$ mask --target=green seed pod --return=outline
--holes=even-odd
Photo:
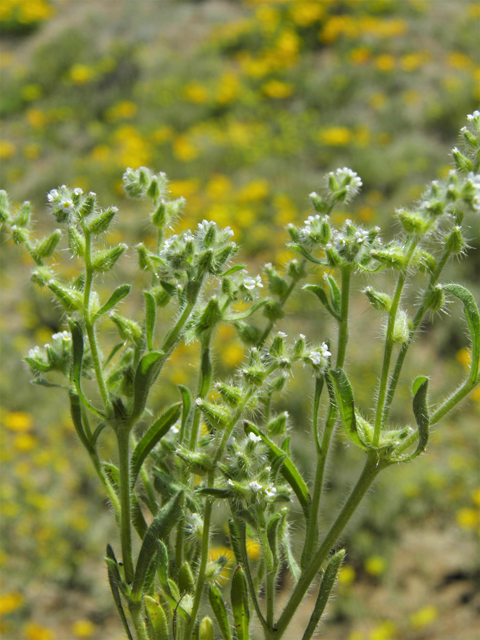
[[[125,340],[130,340],[135,343],[139,344],[142,339],[142,331],[140,326],[135,322],[126,318],[115,312],[109,312],[109,317],[116,325],[121,337]]]
[[[273,300],[267,300],[266,304],[263,307],[263,314],[266,318],[272,322],[276,322],[284,317],[284,313],[282,309],[281,305]]]
[[[285,386],[287,378],[285,375],[280,375],[272,381],[271,381],[270,385],[270,389],[275,392],[279,392],[282,391]]]
[[[19,209],[14,215],[11,222],[19,227],[27,228],[30,224],[31,216],[31,206],[30,202],[26,201],[27,202],[23,202]]]
[[[306,277],[307,273],[305,268],[304,261],[300,262],[295,259],[289,261],[287,268],[287,273],[293,280],[298,281],[303,278]]]
[[[437,284],[433,289],[429,289],[426,293],[424,299],[426,307],[434,312],[440,311],[443,307],[445,303],[446,299],[444,291],[442,286]]]
[[[92,260],[92,266],[95,271],[104,273],[112,269],[120,257],[128,247],[123,243],[113,247],[114,248],[98,251],[94,254]]]
[[[232,385],[228,385],[224,383],[219,382],[215,384],[215,388],[220,394],[222,398],[229,406],[233,408],[237,407],[240,403],[242,399],[244,394],[243,390],[238,387]]]
[[[151,220],[154,225],[160,228],[162,228],[166,225],[167,221],[167,209],[165,200],[162,199],[160,203],[156,209],[151,215]]]
[[[32,252],[35,258],[41,260],[49,257],[53,254],[58,243],[61,237],[61,231],[57,229],[49,236],[38,242],[35,246]]]
[[[52,280],[53,276],[53,272],[47,267],[40,267],[32,273],[31,278],[32,282],[38,285],[42,286],[46,286],[48,282]]]
[[[265,380],[266,374],[265,370],[261,367],[257,366],[250,366],[242,369],[242,374],[247,383],[256,386],[261,386]]]
[[[438,263],[434,256],[427,251],[421,250],[418,257],[418,266],[421,271],[430,273],[431,275],[435,270]]]
[[[408,317],[405,311],[399,310],[396,317],[392,335],[392,340],[397,343],[402,344],[408,339],[409,335],[409,326]]]
[[[97,197],[95,193],[91,192],[84,198],[82,203],[78,209],[78,213],[79,219],[83,219],[93,214],[95,210]]]
[[[268,286],[271,293],[276,296],[281,297],[285,294],[288,289],[288,284],[285,279],[281,277],[273,266],[267,263],[264,268],[266,274],[268,278]]]
[[[178,585],[181,593],[189,592],[194,590],[195,584],[195,579],[191,568],[189,563],[186,560],[180,569],[178,576]]]
[[[85,256],[85,239],[82,233],[78,231],[76,227],[72,225],[68,229],[69,247],[72,254],[81,257]]]
[[[372,250],[370,253],[371,257],[377,260],[388,267],[390,267],[399,270],[403,270],[407,264],[407,257],[404,250],[401,246],[392,244],[384,249]]]
[[[410,234],[423,235],[429,231],[432,225],[432,221],[427,219],[420,212],[410,212],[400,208],[396,213],[406,233]]]
[[[232,637],[226,607],[221,592],[215,585],[211,585],[209,591],[209,599],[211,607],[214,613],[223,636],[224,640],[231,640]]]
[[[373,290],[370,286],[363,290],[369,301],[376,310],[388,312],[390,310],[392,303],[392,299],[388,294]]]
[[[185,198],[181,197],[174,200],[168,201],[166,204],[167,210],[168,222],[172,221],[178,216],[179,216],[185,206],[186,202]],[[215,229],[216,229],[216,226],[210,225]],[[214,238],[216,235],[215,231]],[[210,246],[209,244],[205,246]]]
[[[480,145],[480,140],[470,131],[465,127],[461,128],[461,132],[464,138],[467,145],[474,149],[478,148]]]
[[[328,210],[329,206],[328,202],[316,193],[317,192],[312,192],[309,196],[312,202],[314,209],[319,213],[324,213]]]
[[[275,358],[280,358],[284,356],[285,352],[285,339],[286,335],[282,332],[279,332],[274,338],[269,350],[270,355]]]
[[[215,326],[221,319],[222,315],[218,300],[216,297],[212,297],[207,304],[202,313],[197,323],[196,327],[196,331],[197,335],[207,330],[212,330]]]
[[[79,310],[83,304],[82,296],[75,290],[64,287],[54,280],[49,280],[46,284],[60,302],[66,311],[72,311]]]
[[[85,225],[86,231],[94,235],[99,234],[105,232],[108,228],[118,210],[116,207],[109,207],[109,208],[94,214],[89,217]]]
[[[306,350],[306,343],[305,336],[301,333],[299,338],[296,342],[293,348],[293,355],[294,359],[300,359],[304,357]]]
[[[231,417],[231,413],[229,409],[222,405],[212,403],[199,398],[195,402],[205,416],[212,424],[215,428],[223,428],[229,421]]]
[[[267,428],[267,432],[271,435],[276,436],[285,434],[287,429],[287,423],[289,416],[289,414],[286,410],[268,423]]]
[[[452,150],[452,154],[457,170],[462,173],[468,173],[473,171],[474,169],[472,161],[463,154],[456,147]]]
[[[8,195],[6,191],[0,189],[0,223],[10,222],[10,205]]]
[[[154,632],[155,633],[154,640],[168,640],[169,636],[168,631],[168,623],[166,615],[162,605],[153,598],[145,594],[144,600],[148,615],[150,621]]]
[[[231,601],[237,640],[249,640],[249,633],[250,613],[248,601],[248,594],[245,572],[240,564],[233,575],[231,589]]]
[[[199,636],[199,640],[214,640],[214,631],[213,622],[209,616],[203,618],[200,625]]]
[[[334,267],[338,267],[341,263],[342,262],[341,258],[338,253],[333,247],[332,245],[327,245],[325,249],[327,259],[330,266]]]
[[[23,228],[13,225],[11,228],[12,238],[15,244],[19,245],[25,243],[28,239],[29,234],[27,230]]]
[[[454,254],[458,254],[462,253],[466,246],[466,243],[463,237],[462,230],[460,226],[455,226],[452,230],[450,234],[445,238],[445,249],[449,251]]]
[[[245,345],[253,345],[258,344],[259,341],[263,332],[260,328],[242,321],[236,321],[233,323],[238,333],[240,338]]]

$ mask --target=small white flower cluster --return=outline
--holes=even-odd
[[[344,168],[338,169],[334,172],[330,172],[327,176],[329,178],[333,178],[338,184],[339,190],[344,189],[346,190],[347,194],[344,200],[345,201],[351,200],[359,191],[363,184],[361,179],[356,172],[346,167],[342,167]]]
[[[248,439],[255,444],[256,444],[262,441],[262,440],[261,436],[257,436],[255,433],[251,432],[248,435]]]
[[[249,482],[249,487],[254,493],[258,493],[264,491],[266,497],[271,499],[275,497],[277,490],[275,486],[271,483],[265,487],[256,481]]]
[[[63,332],[56,333],[52,335],[52,340],[60,340],[68,342],[72,340],[71,334],[67,331],[63,331]]]
[[[472,194],[470,202],[472,207],[476,213],[480,213],[480,175],[470,172],[467,177],[466,186],[471,190]]]
[[[245,278],[243,282],[243,287],[249,291],[253,291],[257,288],[263,288],[262,280],[260,275],[258,275],[254,278],[249,276]]]
[[[323,342],[319,350],[312,351],[306,356],[306,360],[307,360],[316,367],[324,368],[328,365],[328,360],[332,355],[327,344]]]
[[[480,123],[480,112],[479,110],[475,110],[472,114],[467,115],[467,119],[472,122],[476,122]]]

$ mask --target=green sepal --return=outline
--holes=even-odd
[[[88,451],[92,451],[93,448],[84,430],[82,416],[81,412],[80,397],[72,391],[69,392],[70,407],[70,411],[75,430],[80,440],[84,446]]]
[[[316,264],[320,264],[325,265],[325,261],[320,259],[315,258],[302,246],[298,244],[294,243],[290,243],[289,242],[288,247],[296,251],[302,255],[303,257],[312,262]]]
[[[211,607],[214,613],[224,640],[232,640],[230,625],[226,608],[221,592],[216,585],[211,585],[209,589],[209,599]]]
[[[136,369],[134,381],[134,398],[131,419],[133,423],[142,416],[146,403],[149,391],[151,386],[154,382],[160,370],[164,354],[163,352],[151,351],[142,357]]]
[[[327,310],[335,319],[340,320],[342,319],[340,315],[332,308],[329,302],[328,297],[325,291],[321,286],[313,284],[308,284],[303,287],[303,289],[314,293]]]
[[[290,457],[286,455],[282,463],[280,471],[295,493],[307,519],[310,514],[310,496],[308,488],[305,482]],[[244,427],[247,434],[252,432],[256,435],[261,437],[263,442],[268,448],[268,455],[271,462],[278,457],[284,455],[283,451],[255,426],[251,423],[245,422]]]
[[[195,587],[196,582],[190,565],[188,561],[185,561],[179,571],[178,576],[178,584],[181,594],[186,593],[193,591]]]
[[[237,640],[249,640],[250,636],[249,632],[250,614],[248,599],[247,581],[243,568],[240,564],[235,571],[232,579],[231,590],[231,599],[232,611]]]
[[[84,352],[84,340],[82,327],[78,321],[69,318],[68,320],[72,338],[72,376],[75,388],[78,395],[85,406],[95,415],[101,419],[106,418],[101,412],[94,408],[92,404],[87,399],[83,393],[81,386],[82,365]]]
[[[49,280],[46,284],[62,305],[67,312],[76,311],[82,307],[83,301],[79,293],[73,289],[64,287],[54,280]]]
[[[58,228],[51,234],[42,240],[37,242],[32,250],[32,256],[37,260],[42,260],[51,256],[54,252],[61,238],[62,233]]]
[[[471,292],[462,286],[457,284],[442,285],[444,290],[452,294],[461,300],[464,306],[464,312],[470,331],[472,346],[470,380],[474,383],[477,379],[480,363],[480,316],[476,302]]]
[[[369,445],[360,438],[357,426],[354,401],[353,390],[346,374],[343,369],[332,370],[331,368],[326,377],[327,385],[331,402],[335,403],[338,409],[343,427],[346,433],[355,444],[364,449],[370,448]]]
[[[202,349],[200,370],[201,378],[200,376],[201,383],[199,391],[199,397],[204,398],[208,393],[210,389],[213,375],[213,370],[210,355],[210,349],[207,345],[206,347]]]
[[[123,243],[120,244],[109,249],[101,250],[97,251],[92,257],[92,267],[95,271],[103,273],[111,270],[115,265],[117,261],[128,247]]]
[[[166,615],[162,605],[151,596],[145,595],[144,600],[149,620],[150,621],[153,633],[153,640],[169,640],[168,623]]]
[[[267,537],[271,551],[274,560],[275,570],[276,570],[278,566],[278,560],[279,556],[278,543],[279,543],[278,536],[279,528],[285,518],[287,514],[287,508],[284,508],[279,511],[272,517],[268,523],[267,528]]]
[[[142,465],[146,458],[159,441],[165,436],[179,417],[181,412],[181,403],[176,403],[169,408],[166,412],[159,417],[147,431],[136,446],[131,459],[131,473],[132,485],[134,484],[140,472]]]
[[[158,549],[157,540],[166,537],[177,522],[182,510],[183,498],[183,492],[179,492],[160,510],[152,522],[146,533],[139,553],[132,585],[131,600],[134,602],[140,602],[142,595],[142,591],[150,564]]]
[[[131,285],[127,284],[123,284],[116,288],[108,300],[95,314],[92,320],[95,322],[103,315],[109,311],[117,304],[128,295],[131,289]]]
[[[199,640],[214,640],[214,630],[213,623],[210,617],[206,616],[202,620],[200,624],[198,636]]]
[[[156,302],[154,297],[149,291],[144,291],[145,303],[145,332],[147,344],[149,351],[153,351],[153,339],[156,316]]]
[[[246,268],[246,265],[240,264],[238,264],[219,274],[219,277],[223,277],[230,276]]]
[[[131,632],[128,623],[123,607],[119,589],[122,582],[118,565],[115,555],[111,546],[107,544],[107,557],[106,555],[108,576],[110,586],[115,604],[127,636],[128,640],[134,640]]]
[[[230,490],[211,487],[203,487],[194,491],[198,495],[215,497],[213,498],[217,499],[227,499],[232,498],[232,493]]]
[[[105,232],[108,228],[114,217],[117,212],[116,207],[110,207],[110,208],[97,212],[96,212],[87,219],[85,223],[85,229],[88,233],[96,235]]]
[[[317,626],[329,600],[339,571],[345,555],[345,550],[342,549],[333,555],[329,560],[323,575],[315,606],[307,627],[301,640],[310,640],[315,632]]]

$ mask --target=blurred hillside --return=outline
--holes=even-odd
[[[103,205],[116,204],[121,209],[114,237],[149,244],[149,231],[135,206],[122,195],[120,184],[124,168],[145,165],[168,173],[171,194],[188,198],[181,228],[192,227],[205,217],[231,227],[242,248],[241,260],[251,258],[257,266],[269,260],[280,268],[287,257],[285,224],[302,222],[311,212],[307,194],[321,187],[324,172],[348,165],[362,177],[363,189],[351,208],[334,214],[335,223],[348,218],[384,226],[394,234],[394,207],[413,203],[427,182],[448,172],[459,130],[480,101],[480,1],[461,0],[0,0],[0,188],[6,188],[15,202],[32,201],[41,230],[52,225],[45,211],[46,192],[63,183],[97,192]],[[109,599],[102,559],[105,543],[114,536],[110,512],[76,440],[66,409],[49,390],[32,387],[21,359],[33,345],[46,343],[61,327],[62,313],[28,282],[31,264],[3,237],[0,258],[2,289],[0,402],[2,486],[0,571],[0,631],[7,640],[73,640],[77,638],[120,640],[122,634]],[[475,640],[480,618],[480,561],[477,554],[480,531],[480,397],[437,427],[428,454],[414,464],[387,473],[346,535],[349,554],[323,635],[336,640]],[[419,372],[432,373],[434,390],[440,394],[460,380],[469,358],[460,310],[453,308],[446,322],[428,324],[416,360],[407,363],[406,381]],[[352,376],[365,381],[365,403],[372,392],[379,352],[364,352],[365,336],[377,337],[380,327],[358,299],[349,359],[357,364]],[[342,499],[358,468],[359,456],[343,444],[338,446],[331,464],[331,509]],[[471,221],[471,258],[455,265],[447,277],[468,283],[480,301],[480,218]],[[290,302],[297,319],[286,327],[320,339],[329,334],[328,320],[320,320],[315,300],[295,298]],[[244,355],[233,333],[220,333],[217,366],[227,373]],[[165,388],[190,381],[192,349],[181,347]],[[292,393],[288,399],[292,415],[304,416],[308,397]],[[292,443],[300,464],[310,466],[304,433]],[[133,258],[124,266],[128,278],[136,277]],[[407,412],[401,401],[393,418],[403,420]]]

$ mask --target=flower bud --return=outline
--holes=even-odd
[[[215,383],[215,389],[218,391],[222,398],[229,406],[233,408],[237,407],[240,403],[244,395],[244,393],[242,389],[238,387],[219,382]]]
[[[480,142],[478,138],[470,131],[466,128],[468,127],[462,127],[461,132],[467,145],[474,149],[478,148],[480,146]]]
[[[86,231],[92,234],[99,234],[105,232],[108,228],[118,210],[116,207],[109,207],[109,208],[94,214],[88,218],[85,225]]]
[[[140,326],[136,322],[126,318],[117,313],[112,311],[108,315],[109,317],[116,325],[120,335],[124,340],[129,340],[137,344],[140,344],[142,337],[142,331]]]
[[[14,215],[12,219],[12,224],[17,225],[15,226],[26,228],[30,225],[31,215],[31,206],[30,202],[26,201],[27,202],[23,202],[19,209]]]
[[[97,197],[95,193],[91,192],[84,198],[82,203],[78,209],[78,213],[79,219],[83,219],[93,214],[95,210]]]
[[[287,421],[289,417],[289,413],[286,411],[276,417],[267,424],[267,429],[268,433],[274,436],[285,435],[287,428]]]
[[[272,322],[276,322],[284,317],[284,313],[279,303],[272,300],[267,300],[266,304],[263,307],[263,314],[266,318]]]
[[[234,322],[235,329],[236,328],[240,338],[244,344],[249,345],[253,345],[258,344],[263,332],[260,328],[242,321],[238,321]]]
[[[264,270],[268,278],[268,285],[269,289],[272,294],[280,297],[284,295],[288,288],[288,284],[278,273],[274,267],[270,264],[265,264]]]
[[[329,207],[329,203],[315,192],[312,192],[309,196],[312,202],[314,209],[319,213],[325,213]]]
[[[0,189],[0,223],[10,222],[10,205],[8,195],[6,191]]]
[[[442,286],[437,284],[436,286],[431,289],[427,290],[424,300],[427,309],[429,309],[434,312],[440,311],[443,307],[446,299],[444,291]]]
[[[300,238],[300,230],[296,226],[291,223],[289,224],[288,224],[286,228],[291,238],[294,242],[299,242]]]
[[[204,309],[196,325],[196,331],[197,335],[206,330],[212,330],[215,326],[222,318],[221,310],[218,301],[216,297],[212,297]]]
[[[73,289],[62,286],[55,280],[51,279],[46,284],[63,306],[66,311],[72,311],[79,310],[83,304],[83,300],[79,292]]]
[[[365,288],[364,292],[367,297],[369,301],[376,310],[388,312],[390,310],[392,303],[392,299],[388,294],[378,291],[373,290],[372,287],[369,286]]]
[[[387,266],[399,270],[403,270],[407,264],[407,257],[403,248],[396,244],[392,244],[382,249],[377,249],[371,250],[370,255],[375,259]]]
[[[455,226],[449,235],[445,237],[445,249],[449,251],[454,254],[461,254],[466,246],[466,244],[462,234],[462,230],[460,226]]]
[[[410,212],[400,208],[396,213],[405,231],[409,234],[424,235],[430,228],[433,223],[418,212]]]
[[[68,229],[69,247],[72,254],[78,256],[83,257],[85,254],[85,239],[82,233],[74,225],[70,225]]]
[[[199,636],[199,640],[214,640],[214,630],[213,623],[210,617],[206,616],[203,619],[200,624]]]
[[[286,334],[282,332],[278,332],[278,334],[274,337],[271,347],[270,345],[269,353],[275,358],[282,358],[285,353],[285,342]]]
[[[122,243],[109,249],[98,251],[95,253],[92,259],[92,266],[95,271],[104,273],[112,269],[117,261],[128,247],[126,244]]]
[[[186,560],[180,569],[178,576],[178,585],[181,593],[193,591],[196,583],[189,563]]]
[[[223,428],[229,421],[231,417],[231,413],[229,409],[223,405],[212,403],[201,398],[197,398],[196,403],[204,415],[215,428]]]
[[[33,256],[37,259],[41,260],[49,257],[53,254],[58,243],[61,237],[61,231],[57,229],[51,235],[36,243],[36,244],[32,251]]]
[[[296,258],[289,261],[287,268],[287,273],[294,281],[298,281],[303,278],[307,275],[305,267],[304,262],[299,262]]]
[[[331,244],[327,244],[326,248],[325,249],[326,255],[328,262],[331,267],[337,267],[341,264],[341,260],[340,256],[336,250]]]
[[[294,359],[300,359],[304,357],[306,349],[306,343],[305,336],[301,333],[299,338],[296,342],[293,348],[293,355]]]
[[[154,225],[160,228],[162,228],[166,225],[167,221],[167,213],[166,202],[162,199],[160,203],[156,209],[151,215],[151,220]]]
[[[46,286],[48,282],[52,280],[53,274],[51,270],[47,267],[41,267],[33,272],[31,276],[31,280],[36,284],[42,286]]]
[[[405,311],[399,310],[395,319],[395,321],[392,336],[392,340],[397,343],[401,344],[407,341],[410,331],[409,326],[408,317]]]
[[[468,173],[474,170],[472,161],[459,151],[460,150],[456,147],[452,150],[452,154],[457,170],[463,173]]]
[[[11,228],[11,231],[13,242],[18,245],[22,244],[28,240],[29,235],[27,230],[23,228],[18,227],[14,224]]]

